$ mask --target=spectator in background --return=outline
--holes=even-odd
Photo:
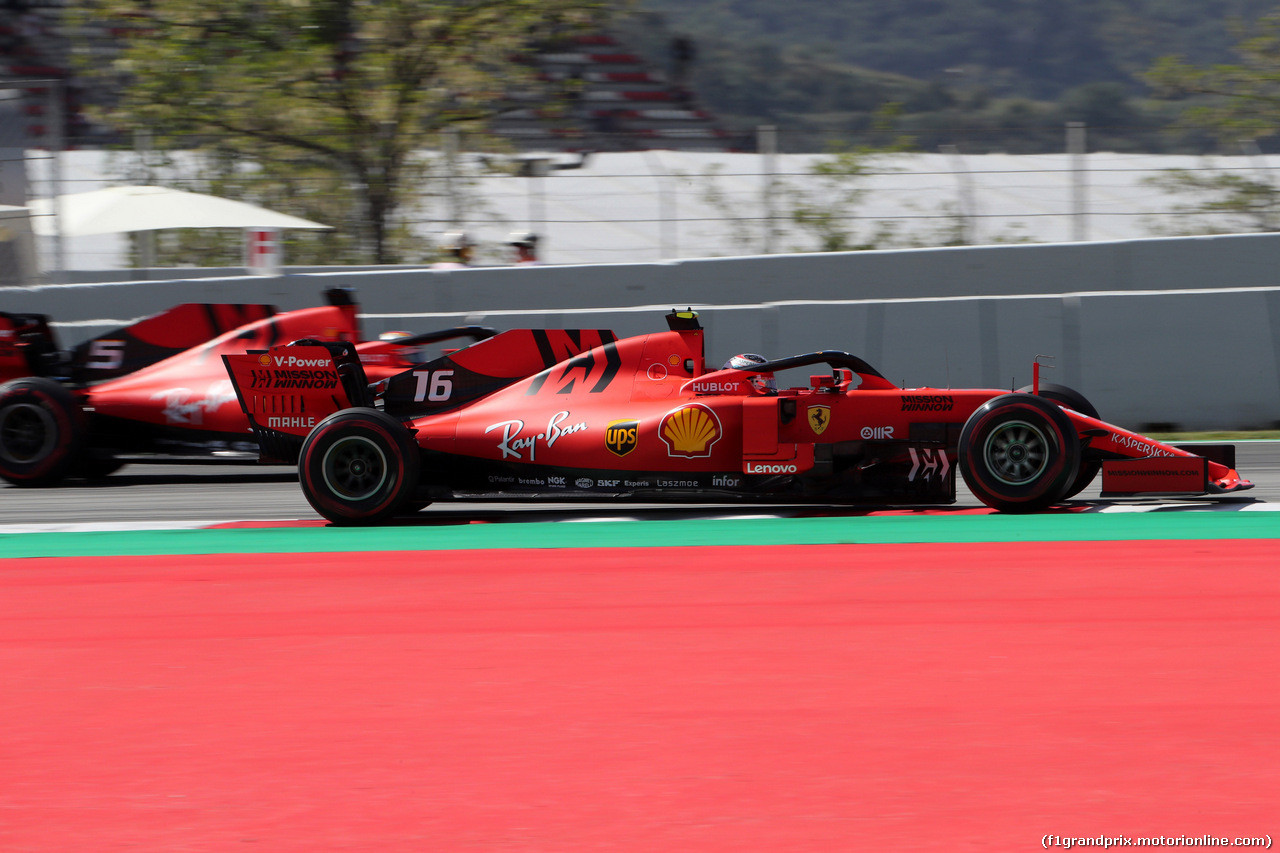
[[[526,231],[519,231],[510,233],[507,243],[515,249],[514,265],[536,265],[540,263],[537,253],[539,238],[535,233]]]
[[[621,111],[610,108],[595,111],[592,115],[591,122],[595,137],[595,148],[599,150],[612,151],[620,148],[617,138],[622,130],[618,121],[618,115]]]
[[[585,85],[582,69],[575,67],[569,71],[561,81],[561,98],[564,102],[567,113],[572,116],[576,116],[579,112]]]
[[[432,265],[431,269],[461,269],[470,267],[475,246],[475,242],[466,231],[451,231],[442,235],[440,245],[442,256],[442,260]]]
[[[673,38],[669,48],[672,65],[672,81],[679,88],[687,88],[690,69],[696,58],[696,48],[692,39],[682,35]]]

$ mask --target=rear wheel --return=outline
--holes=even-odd
[[[0,477],[17,486],[45,486],[57,483],[70,473],[82,454],[85,432],[83,411],[69,391],[58,383],[43,378],[24,378],[0,385]]]
[[[1067,386],[1043,382],[1039,387],[1039,396],[1052,400],[1091,418],[1100,419],[1099,413],[1089,400],[1077,391]],[[1101,469],[1103,461],[1096,459],[1082,459],[1077,476],[1061,499],[1068,499],[1078,494],[1091,484]],[[1032,393],[1034,386],[1030,385],[1017,389],[1021,392]]]
[[[332,414],[313,429],[303,444],[299,461],[299,475],[304,495],[317,512],[337,525],[372,525],[387,520],[406,507],[416,489],[419,473],[419,455],[416,443],[400,421],[378,410],[355,407]]]
[[[972,414],[962,430],[959,443],[959,465],[966,484],[980,500],[998,510],[1013,513],[1039,511],[1063,499],[1079,474],[1080,445],[1071,421],[1055,403],[1025,394],[1008,394],[990,400]]]

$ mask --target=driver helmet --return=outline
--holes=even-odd
[[[529,231],[516,231],[507,236],[507,244],[515,249],[516,262],[520,264],[532,264],[538,262],[537,251],[539,239],[538,235]]]
[[[464,263],[469,261],[476,244],[471,235],[465,231],[450,231],[442,235],[440,245],[445,254]]]
[[[508,245],[528,249],[535,249],[539,239],[537,234],[529,231],[514,231],[508,237]]]
[[[760,364],[766,363],[767,359],[760,354],[750,353],[744,353],[732,357],[724,363],[723,369],[749,370]],[[752,375],[750,379],[751,384],[759,391],[766,394],[777,394],[777,388],[774,373],[761,373]]]

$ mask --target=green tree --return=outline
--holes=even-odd
[[[1187,200],[1175,204],[1171,212],[1175,218],[1171,221],[1159,221],[1150,229],[1157,234],[1167,236],[1219,233],[1268,232],[1280,230],[1277,214],[1280,210],[1280,190],[1264,178],[1252,178],[1229,172],[1174,169],[1146,179],[1145,183]]]
[[[743,251],[757,250],[764,235],[757,230],[757,222],[772,231],[770,242],[803,235],[807,244],[783,251],[841,252],[911,245],[936,245],[940,243],[954,243],[959,232],[924,236],[902,235],[896,223],[883,221],[867,224],[858,212],[869,192],[865,180],[879,171],[895,171],[886,160],[887,155],[914,150],[910,137],[899,136],[892,144],[883,148],[859,147],[840,147],[809,163],[802,176],[771,178],[769,192],[777,208],[773,222],[760,221],[757,205],[743,205],[740,200],[732,199],[720,183],[721,171],[716,166],[703,173],[702,199],[719,211],[730,227],[729,238]],[[881,134],[892,135],[899,108],[897,104],[888,104],[877,113],[876,128]],[[789,222],[794,228],[788,229],[782,222]]]
[[[344,259],[355,252],[376,263],[396,263],[411,249],[396,233],[398,215],[422,192],[433,165],[418,153],[441,144],[441,132],[450,127],[473,128],[503,108],[505,94],[529,75],[519,56],[594,20],[601,0],[226,0],[202,5],[185,0],[80,0],[76,9],[87,21],[132,21],[133,34],[108,73],[121,76],[123,91],[110,116],[120,129],[148,128],[164,146],[214,139],[219,153],[218,181],[254,168],[277,195],[294,195],[285,209],[305,216],[331,202],[334,193],[345,194],[360,224],[355,238],[326,238]]]
[[[788,187],[786,193],[790,203],[789,219],[800,229],[816,239],[817,251],[830,252],[877,248],[889,235],[881,229],[871,236],[859,235],[853,225],[857,222],[856,209],[864,201],[867,191],[863,182],[873,164],[875,155],[868,150],[844,150],[813,162],[808,169],[810,180],[802,185]]]
[[[1237,63],[1198,67],[1179,56],[1166,56],[1157,61],[1144,76],[1159,96],[1184,103],[1183,122],[1206,129],[1228,150],[1246,141],[1246,149],[1259,150],[1256,143],[1274,138],[1280,130],[1280,9],[1260,18],[1246,35],[1243,25],[1236,28],[1241,37],[1235,48]],[[1276,212],[1280,192],[1264,174],[1255,178],[1205,168],[1197,171],[1171,170],[1147,180],[1164,191],[1188,199],[1174,207],[1175,225],[1158,224],[1154,230],[1167,234],[1210,233],[1277,230]]]
[[[876,168],[893,168],[884,165],[885,155],[914,151],[914,139],[899,134],[890,144],[880,148],[861,147],[837,149],[825,157],[814,161],[808,168],[808,181],[784,188],[789,200],[791,221],[802,231],[817,239],[817,251],[830,252],[884,248],[897,240],[896,227],[891,223],[879,222],[870,235],[859,232],[857,211],[868,191],[864,185],[865,178]],[[887,137],[893,134],[902,109],[899,103],[887,103],[876,112],[875,129]]]
[[[1187,105],[1183,115],[1187,121],[1210,129],[1224,142],[1246,139],[1262,140],[1280,133],[1280,10],[1260,18],[1250,34],[1242,36],[1235,49],[1239,62],[1198,67],[1178,55],[1160,58],[1144,76],[1159,96],[1183,100]]]

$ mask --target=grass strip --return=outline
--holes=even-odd
[[[147,555],[315,553],[460,550],[610,548],[680,546],[931,543],[1274,539],[1280,544],[1280,513],[1186,511],[1106,514],[1087,514],[836,517],[832,518],[644,520],[583,523],[546,522],[425,525],[420,524],[377,528],[339,528],[335,527],[0,534],[0,553],[6,558]]]

